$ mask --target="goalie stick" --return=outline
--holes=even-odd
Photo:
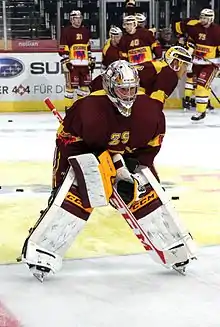
[[[175,269],[176,271],[183,272],[184,268],[177,269],[174,264],[171,268],[169,264],[167,265],[165,253],[163,250],[157,248],[152,242],[145,231],[143,230],[138,221],[119,195],[114,186],[112,195],[110,199],[111,204],[117,209],[125,220],[136,236],[141,242],[146,251],[148,251],[151,255],[153,251],[158,258],[160,263],[166,267]],[[54,106],[49,98],[46,98],[44,101],[48,108],[49,108],[61,123],[61,116]],[[167,203],[167,199],[163,195],[163,193],[157,195],[162,197],[162,203],[165,204]],[[148,178],[148,167],[144,170],[146,178]],[[154,185],[154,179],[148,182]],[[162,193],[162,188],[161,191]],[[184,243],[186,246],[185,242]]]
[[[60,124],[61,123],[63,122],[63,118],[62,117],[57,110],[54,105],[49,98],[45,98],[44,101],[44,102],[46,105],[58,120]]]

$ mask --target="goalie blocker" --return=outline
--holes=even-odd
[[[98,159],[92,154],[85,154],[69,157],[70,167],[62,184],[48,207],[43,213],[30,233],[24,244],[22,252],[22,261],[27,263],[35,277],[41,281],[50,271],[55,273],[62,268],[62,258],[88,220],[94,208],[108,205],[109,201],[122,215],[153,259],[167,267],[182,268],[194,257],[194,244],[189,233],[181,224],[169,200],[165,198],[165,193],[160,185],[149,169],[145,167],[134,167],[132,174],[127,168],[121,155],[117,154],[113,157],[114,165],[108,152],[104,151]],[[126,205],[120,195],[120,180],[132,184],[128,191],[132,193],[130,204]]]

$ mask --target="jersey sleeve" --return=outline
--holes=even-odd
[[[57,132],[56,145],[56,149],[54,157],[53,182],[53,187],[57,187],[61,184],[64,177],[69,166],[68,161],[68,156],[78,155],[86,153],[92,153],[99,154],[106,150],[107,137],[106,132],[108,123],[104,117],[102,107],[98,110],[93,104],[92,96],[88,96],[89,99],[84,98],[76,101],[72,107],[68,110],[63,122],[60,126]]]
[[[120,59],[128,60],[128,53],[126,45],[126,38],[125,40],[124,36],[122,36],[118,46],[119,50],[119,55]]]
[[[161,69],[160,73],[157,74],[154,84],[152,88],[152,92],[150,96],[151,98],[161,102],[162,103],[164,103],[166,99],[170,96],[176,87],[178,83],[178,79],[177,74],[168,66],[166,66]]]
[[[58,52],[60,56],[65,57],[69,56],[69,50],[70,50],[68,45],[67,38],[67,29],[65,28],[64,27],[61,31],[61,36],[60,41],[59,48]]]
[[[145,35],[146,43],[150,44],[151,49],[153,53],[154,53],[156,58],[158,58],[158,59],[162,57],[162,48],[160,43],[159,42],[149,30],[144,29]]]
[[[105,67],[109,66],[108,65],[107,54],[108,56],[108,51],[110,47],[110,38],[105,44],[102,50],[102,65]]]
[[[155,101],[154,106],[158,108],[156,109],[155,107],[157,118],[157,124],[155,129],[155,133],[151,140],[147,143],[145,147],[137,149],[134,153],[135,158],[140,162],[140,164],[145,166],[152,167],[154,163],[155,158],[159,152],[160,151],[163,140],[165,133],[165,118],[163,113],[161,104],[157,103],[157,101]]]

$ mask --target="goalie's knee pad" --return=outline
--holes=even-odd
[[[85,154],[69,158],[70,167],[66,176],[54,199],[43,213],[25,241],[22,252],[22,260],[32,267],[34,265],[39,267],[48,269],[54,272],[58,271],[62,265],[62,258],[75,239],[77,235],[82,229],[89,218],[93,208],[107,205],[112,192],[112,179],[115,175],[114,165],[109,154],[106,152],[99,157],[99,162],[93,154]]]

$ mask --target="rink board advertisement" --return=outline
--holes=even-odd
[[[61,69],[60,56],[55,53],[5,53],[0,55],[0,97],[1,107],[0,111],[41,111],[48,110],[44,105],[43,101],[47,96],[54,102],[59,110],[64,109],[64,103],[63,99],[64,95],[64,76]],[[183,95],[183,88],[184,84],[182,80],[167,102],[165,107],[170,108],[181,108],[181,99]],[[93,77],[97,76],[100,71],[101,52],[94,52],[97,63],[97,68],[94,73]],[[220,79],[216,79],[213,83],[213,89],[220,98]],[[214,104],[219,106],[216,100]]]

